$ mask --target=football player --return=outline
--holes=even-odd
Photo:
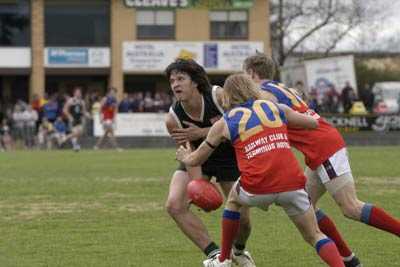
[[[287,135],[287,126],[308,128],[316,128],[318,124],[317,120],[309,116],[298,113],[283,105],[279,106],[269,100],[261,100],[261,95],[257,85],[246,74],[236,74],[228,77],[224,85],[224,105],[227,111],[222,118],[212,126],[206,138],[193,154],[189,144],[185,147],[181,146],[177,151],[177,159],[189,166],[201,165],[223,141],[229,140],[234,147],[241,176],[239,180],[231,190],[223,215],[222,228],[222,245],[221,254],[216,258],[210,260],[210,266],[221,267],[231,267],[231,247],[240,225],[239,220],[241,215],[239,209],[244,206],[254,206],[266,209],[274,203],[282,207],[308,243],[315,247],[320,257],[330,266],[345,266],[334,242],[323,234],[318,228],[314,211],[304,187],[306,179],[290,147]]]
[[[166,119],[166,126],[172,138],[180,145],[190,140],[191,146],[198,147],[207,135],[209,129],[222,115],[222,109],[217,98],[217,88],[211,86],[204,68],[193,60],[179,59],[169,65],[165,71],[174,95],[177,101],[172,105]],[[196,246],[202,250],[209,259],[215,257],[219,251],[219,247],[211,239],[204,224],[189,208],[186,190],[188,184],[191,179],[203,177],[215,177],[226,197],[239,175],[233,148],[230,143],[221,143],[215,150],[208,160],[198,167],[188,168],[181,163],[171,178],[168,197],[166,203],[166,209],[181,230]],[[250,232],[250,226],[248,209],[243,209],[239,234],[235,242],[234,249],[235,261],[241,266],[250,267],[255,266],[250,254],[245,249],[246,242]],[[206,259],[204,266],[211,266]]]
[[[314,131],[292,128],[288,128],[289,140],[292,146],[301,151],[305,158],[306,167],[305,174],[307,178],[306,188],[314,207],[323,194],[328,191],[340,208],[345,217],[362,222],[400,237],[400,221],[392,216],[382,209],[374,205],[360,201],[356,194],[354,179],[351,170],[345,143],[339,132],[324,119],[308,107],[304,100],[299,97],[296,91],[272,80],[275,73],[275,65],[273,60],[265,54],[259,53],[244,60],[243,67],[244,71],[259,85],[264,93],[264,97],[286,105],[298,112],[311,115],[319,121],[318,127]],[[362,265],[341,236],[333,222],[322,210],[316,208],[316,214],[320,229],[336,243],[347,267],[357,267]]]

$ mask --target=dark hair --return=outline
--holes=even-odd
[[[195,82],[200,93],[202,93],[211,89],[211,85],[209,81],[208,77],[203,67],[195,61],[191,59],[178,59],[169,65],[168,65],[165,71],[165,75],[169,81],[171,75],[174,71],[188,74],[193,82]]]

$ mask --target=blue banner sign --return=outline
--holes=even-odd
[[[49,48],[48,51],[48,64],[51,65],[88,65],[89,63],[89,49],[87,48]]]

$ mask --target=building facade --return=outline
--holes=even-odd
[[[268,0],[244,0],[214,1],[218,4],[209,8],[202,7],[203,0],[23,0],[0,0],[0,98],[3,103],[22,99],[26,101],[34,95],[42,96],[46,93],[61,92],[69,92],[76,84],[87,90],[98,90],[104,93],[109,86],[117,88],[120,98],[124,92],[164,90],[168,90],[168,84],[163,74],[166,65],[178,57],[193,58],[205,67],[213,83],[222,83],[226,75],[240,70],[242,59],[257,50],[270,53],[269,10]]]

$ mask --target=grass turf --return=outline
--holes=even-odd
[[[153,150],[130,150],[119,153],[112,151],[83,151],[79,153],[68,151],[44,151],[1,153],[0,190],[0,266],[140,266],[144,267],[165,266],[200,266],[204,256],[178,229],[162,208],[167,194],[170,177],[176,166],[174,159],[174,150],[167,149]],[[256,260],[258,266],[323,266],[313,249],[306,244],[280,208],[272,207],[268,213],[253,208],[251,215],[253,231],[247,246]],[[356,178],[359,199],[382,206],[394,215],[400,218],[400,147],[353,147],[349,149],[353,174]],[[400,245],[398,237],[373,229],[362,224],[344,218],[330,197],[326,194],[320,205],[335,221],[339,228],[363,263],[365,267],[388,266],[400,266]],[[196,212],[204,221],[215,240],[219,243],[221,210],[212,213]]]

